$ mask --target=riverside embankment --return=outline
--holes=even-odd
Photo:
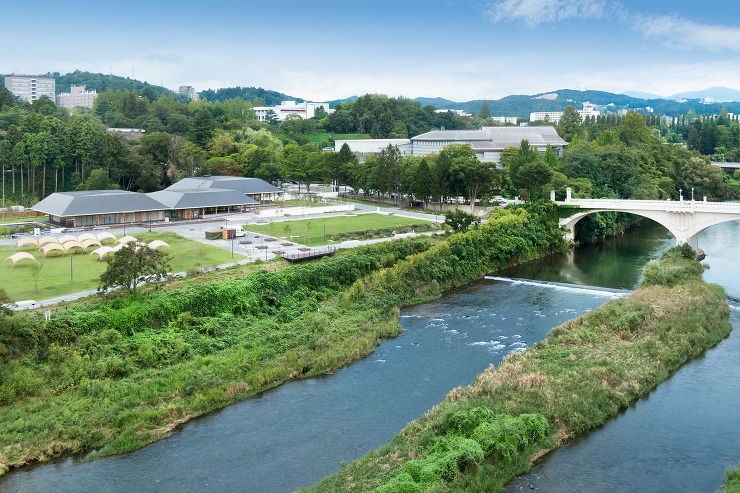
[[[126,452],[168,435],[182,423],[290,380],[329,372],[370,353],[382,338],[399,334],[398,306],[437,296],[444,290],[467,283],[488,271],[523,262],[565,247],[551,214],[520,210],[500,212],[485,227],[452,238],[430,249],[426,241],[409,241],[377,246],[333,260],[288,269],[275,273],[259,272],[249,278],[212,285],[197,285],[175,292],[162,291],[146,297],[119,299],[66,312],[49,320],[14,318],[2,327],[4,355],[0,442],[8,444],[0,454],[0,468],[12,468],[69,453],[87,453],[89,458]]]
[[[545,340],[521,354],[509,357],[498,367],[487,370],[469,386],[452,391],[444,402],[407,427],[390,443],[328,478],[310,491],[422,491],[433,487],[435,491],[500,491],[513,476],[529,467],[530,458],[600,425],[654,388],[686,362],[702,354],[730,333],[724,290],[701,281],[702,266],[673,252],[669,259],[647,264],[643,287],[628,297],[611,301],[591,312],[553,330]],[[534,415],[547,421],[549,440],[533,430],[526,417]]]

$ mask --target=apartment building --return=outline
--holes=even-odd
[[[5,87],[12,93],[27,102],[32,103],[43,96],[49,97],[53,103],[56,101],[55,86],[55,79],[51,77],[27,75],[18,75],[13,74],[5,76]]]
[[[55,97],[57,106],[68,108],[82,107],[87,108],[92,108],[98,93],[95,90],[87,91],[85,86],[71,86],[69,93],[61,93]]]

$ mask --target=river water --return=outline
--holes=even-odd
[[[408,423],[439,402],[454,387],[467,384],[489,365],[497,365],[508,351],[521,351],[544,337],[552,327],[589,310],[637,285],[642,265],[673,243],[662,228],[646,228],[601,246],[551,258],[481,280],[437,300],[402,312],[403,334],[384,343],[369,357],[325,377],[288,383],[272,391],[191,422],[170,437],[133,453],[89,462],[66,459],[9,473],[0,479],[0,492],[103,492],[220,491],[287,492],[309,486],[339,468],[341,462],[349,462],[390,440]],[[664,475],[674,451],[698,450],[703,461],[678,465],[706,478],[698,489],[667,489],[663,491],[713,491],[721,484],[724,468],[738,461],[738,443],[728,437],[740,403],[740,392],[728,383],[740,370],[736,337],[731,337],[696,363],[686,367],[646,399],[581,442],[562,449],[569,453],[589,444],[589,440],[633,413],[639,427],[617,432],[621,443],[636,450],[618,448],[616,439],[595,447],[605,453],[605,465],[590,464],[599,454],[586,452],[576,459],[564,459],[566,466],[557,466],[558,450],[536,468],[554,463],[553,471],[538,470],[509,486],[513,492],[534,481],[544,491],[595,491],[591,485],[604,482],[604,491],[660,491],[639,486]],[[712,413],[712,405],[697,420],[689,420],[695,409],[673,411],[670,403],[651,408],[661,392],[680,400],[704,389],[730,406]],[[642,428],[658,429],[649,420],[671,423],[680,431],[662,433],[675,441],[655,441]],[[640,475],[645,458],[625,461],[654,443],[653,452],[646,452],[658,469]],[[740,278],[721,267],[715,273],[738,283],[732,294],[740,299]],[[577,475],[550,489],[544,477],[565,477],[570,470]],[[702,236],[700,246],[709,254],[708,262],[723,260]],[[694,376],[682,377],[706,361],[714,359],[719,354],[718,362]],[[608,483],[605,478],[609,470],[616,468],[621,482]],[[740,234],[731,228],[724,228],[720,242]],[[690,428],[688,422],[703,420],[707,429]],[[725,243],[728,264],[733,264],[732,253]]]

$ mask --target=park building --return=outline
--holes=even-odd
[[[328,115],[335,111],[329,108],[329,103],[306,102],[286,101],[282,101],[280,105],[276,106],[265,106],[253,107],[258,120],[262,122],[268,121],[271,111],[275,119],[280,122],[284,121],[289,115],[296,115],[304,119],[313,118],[319,108],[323,108]]]
[[[52,77],[28,75],[18,75],[13,74],[5,76],[5,87],[14,95],[29,103],[32,103],[46,95],[52,102],[56,102],[56,90],[55,79]]]
[[[437,154],[446,146],[453,144],[466,144],[471,146],[481,162],[499,164],[502,151],[509,147],[520,147],[522,140],[527,140],[530,146],[543,154],[549,146],[561,157],[567,144],[557,133],[554,127],[550,126],[524,127],[500,127],[483,127],[477,130],[434,130],[409,139],[376,139],[354,140],[335,140],[335,152],[339,151],[345,142],[358,159],[358,162],[363,162],[389,145],[397,147],[402,156],[425,156],[431,154]]]
[[[144,193],[121,190],[104,190],[57,192],[50,195],[30,208],[36,212],[48,216],[51,222],[62,227],[73,228],[160,222],[172,220],[191,220],[219,214],[243,212],[264,202],[275,200],[282,191],[261,179],[223,176],[209,176],[196,178],[186,178],[161,191]]]
[[[87,91],[85,86],[76,86],[72,85],[69,93],[61,93],[55,97],[57,106],[73,109],[77,107],[88,108],[92,108],[98,93],[95,90]]]

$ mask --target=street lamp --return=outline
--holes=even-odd
[[[683,199],[682,193],[682,189],[679,189],[680,201],[684,200]]]
[[[694,199],[694,189],[692,186],[691,191],[691,200],[693,203]]]

